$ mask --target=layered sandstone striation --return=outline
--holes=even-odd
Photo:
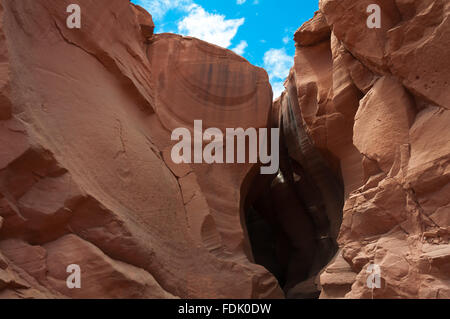
[[[150,13],[126,0],[82,2],[82,29],[69,29],[66,24],[68,0],[13,1],[0,0],[0,298],[316,298],[450,298],[450,248],[449,244],[450,208],[450,109],[449,82],[450,3],[446,0],[320,0],[320,11],[297,31],[295,63],[285,84],[286,92],[274,103],[267,73],[233,52],[193,38],[170,34],[153,34],[154,26]],[[182,126],[194,134],[194,120],[202,120],[204,128],[280,128],[280,171],[273,175],[260,175],[258,164],[175,164],[171,157],[171,131]],[[382,29],[368,29],[366,7],[375,2],[382,7]],[[69,289],[66,284],[67,266],[74,264],[81,267],[81,289]],[[370,264],[380,265],[381,288],[369,289],[366,283]]]
[[[152,36],[154,26],[150,14],[124,0],[84,2],[81,6],[83,12],[81,29],[66,28],[66,8],[72,1],[17,1],[1,0],[0,5],[1,104],[0,110],[0,298],[225,298],[274,298],[284,296],[275,278],[261,266],[251,263],[246,253],[245,235],[240,223],[240,189],[253,165],[213,167],[205,166],[174,165],[170,159],[171,131],[176,127],[193,125],[193,119],[203,119],[204,125],[224,127],[268,127],[272,94],[266,73],[235,54],[196,39],[170,35]],[[81,289],[68,289],[66,267],[75,263],[81,267]]]
[[[319,156],[343,183],[345,200],[338,237],[339,253],[320,275],[321,298],[450,298],[450,247],[449,243],[450,191],[450,102],[449,89],[450,77],[448,44],[450,40],[450,3],[446,1],[371,1],[321,0],[319,11],[312,20],[304,24],[295,34],[296,46],[295,64],[286,83],[286,91],[277,102],[279,123],[286,133],[297,137],[291,140],[285,139],[289,153],[303,153],[304,157],[292,157],[307,171],[312,172],[302,160],[312,152],[319,151]],[[381,29],[369,29],[366,25],[367,16],[366,9],[372,2],[381,6]],[[381,288],[369,289],[367,285],[371,264],[379,265],[381,272]],[[331,184],[320,187],[322,194],[327,194]],[[329,198],[324,201],[327,206],[333,206],[333,201]],[[298,114],[295,120],[292,114]]]

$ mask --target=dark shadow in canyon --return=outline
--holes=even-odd
[[[336,241],[342,219],[342,211],[344,200],[344,191],[339,169],[332,169],[340,166],[338,161],[330,165],[330,161],[336,161],[331,156],[313,147],[304,129],[298,105],[295,105],[297,99],[294,91],[294,96],[287,94],[282,101],[284,110],[280,125],[280,169],[277,177],[254,174],[248,177],[242,210],[244,215],[242,220],[248,236],[248,243],[251,247],[251,259],[254,263],[262,265],[276,277],[287,298],[318,298],[320,294],[317,276],[337,252],[338,246]]]

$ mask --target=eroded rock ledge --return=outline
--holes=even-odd
[[[319,12],[294,35],[297,45],[295,62],[282,97],[274,103],[267,73],[230,51],[193,38],[169,34],[153,35],[154,24],[149,13],[125,0],[110,0],[107,7],[96,0],[85,4],[82,29],[69,29],[65,26],[67,1],[0,1],[0,298],[283,298],[348,298],[395,297],[448,298],[450,265],[449,230],[450,203],[449,58],[449,2],[445,0],[425,1],[401,0],[377,1],[321,0]],[[281,128],[280,171],[277,176],[261,176],[254,164],[174,164],[170,157],[172,129],[182,126],[192,129],[193,120],[202,118],[204,127]],[[378,30],[366,29],[366,6],[376,1],[383,9],[383,27]],[[366,288],[367,268],[372,262],[381,266],[382,289]],[[67,265],[78,264],[82,270],[82,289],[67,289]]]
[[[286,83],[287,90],[275,104],[280,126],[291,139],[285,139],[290,156],[309,173],[313,171],[307,158],[318,151],[322,160],[340,177],[344,187],[344,206],[338,240],[340,251],[320,275],[321,298],[450,298],[449,274],[450,266],[449,228],[450,206],[450,129],[449,65],[445,62],[449,59],[448,45],[450,38],[450,3],[446,1],[385,1],[321,0],[319,11],[312,20],[304,24],[295,34],[296,46],[295,64]],[[382,29],[370,29],[366,27],[367,5],[378,3],[382,10]],[[381,289],[369,289],[366,282],[369,264],[378,264],[381,270]],[[331,221],[339,221],[334,208],[337,202],[330,197],[323,197]],[[321,180],[315,180],[322,194],[336,195],[330,182],[319,184],[326,176],[321,174]],[[337,229],[331,224],[331,235]]]

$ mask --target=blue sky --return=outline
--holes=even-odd
[[[156,26],[155,33],[169,32],[196,37],[232,50],[246,58],[250,63],[265,68],[269,75],[275,98],[283,91],[283,83],[293,63],[295,48],[293,38],[294,32],[306,21],[313,17],[314,12],[318,10],[318,0],[132,0],[132,2],[140,5],[152,14]]]

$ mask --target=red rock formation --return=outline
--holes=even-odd
[[[294,67],[286,85],[287,89],[279,101],[279,121],[288,135],[294,135],[294,139],[285,139],[289,153],[311,154],[316,149],[332,171],[338,164],[336,178],[341,177],[345,188],[343,218],[338,237],[340,252],[333,262],[328,265],[320,277],[322,298],[450,298],[449,276],[450,264],[449,227],[450,205],[450,137],[448,127],[450,120],[449,60],[450,26],[449,21],[450,5],[448,1],[384,1],[322,0],[317,15],[296,32],[295,39],[297,44]],[[368,4],[378,3],[382,11],[382,29],[369,29],[366,25]],[[381,272],[381,288],[369,289],[366,282],[369,275],[366,271],[371,263],[379,265]],[[302,157],[290,155],[308,172],[312,172]],[[330,197],[324,199],[326,207],[333,206],[336,202]],[[318,187],[323,194],[327,193],[330,185]],[[297,126],[291,115],[300,112]],[[309,140],[304,137],[298,127],[303,127]],[[339,217],[328,215],[331,222]],[[318,186],[323,176],[315,180]]]
[[[193,38],[169,34],[153,35],[154,25],[150,14],[126,0],[110,0],[107,6],[95,0],[82,5],[82,29],[66,28],[68,0],[0,1],[0,298],[276,298],[280,297],[365,298],[449,298],[450,137],[448,44],[450,3],[445,0],[320,0],[320,11],[295,33],[296,49],[295,63],[281,98],[273,103],[267,74],[234,53]],[[262,176],[256,164],[175,164],[171,158],[171,131],[182,126],[193,132],[193,121],[201,118],[204,127],[281,128],[280,169],[278,176]],[[382,28],[368,30],[366,7],[375,2],[382,7]],[[81,289],[68,289],[66,267],[74,263],[81,267]],[[369,289],[366,283],[369,264],[380,265],[382,288]]]
[[[271,105],[271,92],[266,73],[231,52],[197,40],[171,35],[159,35],[151,38],[153,24],[149,15],[125,0],[110,1],[107,6],[97,1],[82,4],[82,29],[67,29],[66,22],[68,1],[4,1],[0,2],[1,41],[0,176],[0,297],[147,298],[221,298],[225,297],[244,298],[283,297],[274,277],[261,266],[250,263],[244,248],[245,236],[240,223],[241,186],[252,166],[174,166],[170,160],[171,130],[177,126],[192,124],[192,119],[201,118],[208,127],[222,121],[223,126],[266,127]],[[65,282],[66,266],[77,263],[81,268],[81,289],[68,289]]]

